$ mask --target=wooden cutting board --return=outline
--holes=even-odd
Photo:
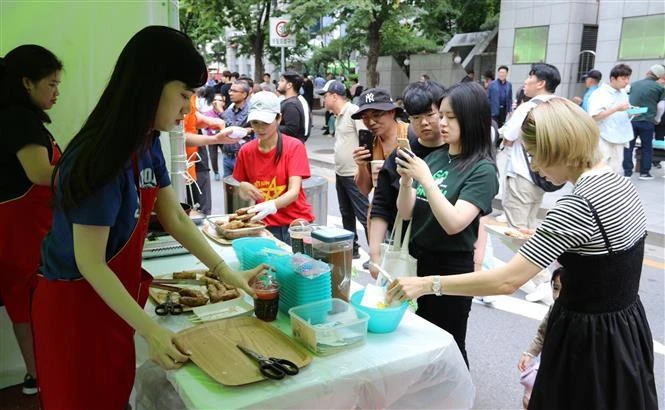
[[[312,358],[308,352],[285,334],[274,327],[254,317],[238,317],[220,321],[212,322],[181,331],[177,334],[176,339],[181,346],[192,352],[190,359],[211,377],[222,384],[229,386],[236,386],[252,383],[267,379],[259,371],[258,363],[251,359],[235,346],[240,344],[267,357],[283,358],[291,361],[301,368],[306,366],[311,362]],[[296,375],[286,377],[300,377]]]

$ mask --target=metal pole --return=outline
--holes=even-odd
[[[285,48],[283,47],[281,47],[281,73],[284,73],[285,71]]]

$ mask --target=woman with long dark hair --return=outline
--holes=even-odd
[[[469,82],[454,85],[447,90],[440,106],[440,126],[444,142],[447,146],[430,154],[423,160],[402,149],[398,149],[397,166],[398,172],[401,176],[397,205],[399,214],[405,219],[411,219],[412,229],[409,247],[411,255],[418,259],[418,277],[425,277],[443,272],[448,275],[474,270],[474,245],[478,239],[479,217],[491,213],[491,201],[498,191],[498,179],[490,133],[490,106],[482,86]],[[471,305],[472,297],[427,295],[418,299],[417,314],[452,334],[468,366],[465,346],[466,328]],[[434,284],[435,295],[441,290]]]
[[[40,259],[40,243],[50,228],[52,219],[52,208],[51,174],[62,152],[43,123],[51,123],[46,111],[56,103],[62,68],[62,64],[52,52],[38,45],[21,45],[8,53],[0,62],[0,294],[12,323],[27,370],[23,385],[23,394],[36,394],[37,389],[30,315],[30,303]]]
[[[233,173],[233,177],[240,182],[239,193],[243,199],[252,200],[258,203],[248,211],[258,213],[251,220],[264,220],[269,231],[277,238],[290,244],[289,225],[293,220],[301,218],[311,222],[314,218],[311,205],[307,201],[302,185],[302,180],[310,177],[310,169],[305,146],[299,139],[280,133],[278,128],[281,120],[280,101],[274,93],[261,90],[252,97],[247,119],[254,131],[256,138],[241,147]]]
[[[225,281],[252,293],[247,281],[266,267],[244,272],[232,271],[209,245],[181,207],[171,186],[159,140],[159,131],[170,131],[187,114],[194,89],[205,83],[207,73],[204,61],[186,35],[169,27],[151,26],[143,29],[133,36],[121,52],[108,84],[95,108],[67,148],[54,174],[57,187],[53,226],[42,245],[43,260],[32,306],[36,361],[43,409],[121,409],[126,407],[133,384],[135,369],[133,335],[135,330],[146,339],[152,359],[166,369],[178,369],[189,357],[175,343],[173,333],[159,325],[143,310],[150,278],[141,268],[141,254],[151,212],[154,208],[163,227],[206,266]]]

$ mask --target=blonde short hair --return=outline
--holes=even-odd
[[[581,171],[591,168],[601,159],[597,152],[599,137],[599,130],[595,121],[581,107],[567,99],[559,97],[554,97],[534,107],[527,115],[521,127],[522,133],[521,137],[525,148],[532,156],[532,167],[535,168],[563,164],[577,171]]]

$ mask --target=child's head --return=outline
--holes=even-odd
[[[561,282],[560,277],[563,272],[564,272],[564,268],[562,267],[558,267],[552,274],[551,284],[552,286],[552,292],[553,298],[555,301],[558,297],[561,289]]]

